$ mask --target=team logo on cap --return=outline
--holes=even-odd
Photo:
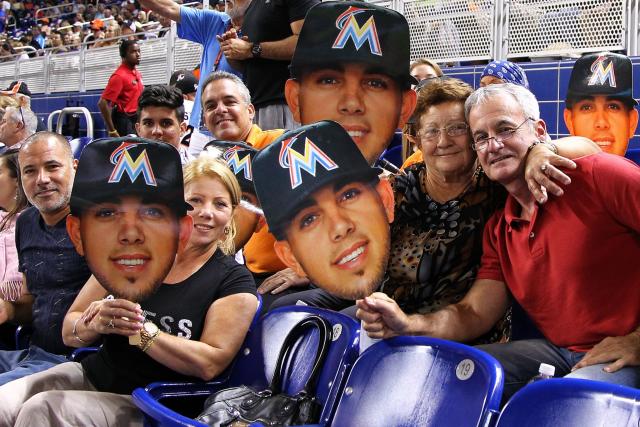
[[[237,175],[242,171],[244,175],[244,178],[250,181],[253,181],[252,176],[251,161],[250,154],[246,154],[241,160],[238,154],[238,150],[243,150],[243,147],[235,146],[224,152],[223,157],[232,171]]]
[[[351,6],[336,19],[336,27],[341,30],[334,42],[332,48],[337,49],[343,49],[351,38],[356,49],[359,50],[367,40],[371,54],[382,56],[382,52],[381,45],[379,41],[378,34],[373,15],[371,15],[361,28],[356,19],[357,15],[373,9],[364,9]]]
[[[608,59],[606,56],[599,56],[592,64],[590,68],[592,74],[588,83],[589,86],[598,85],[605,85],[608,79],[610,87],[616,87],[616,83],[615,72],[613,65],[613,61],[609,62],[608,65],[604,66],[604,61]]]
[[[291,188],[294,189],[302,184],[302,169],[315,177],[318,163],[328,171],[337,169],[338,165],[309,139],[305,137],[304,148],[304,155],[292,148],[293,144],[297,141],[297,135],[282,142],[279,158],[280,166],[285,169],[289,169]]]
[[[119,183],[125,174],[129,176],[131,183],[135,182],[141,174],[147,185],[152,186],[158,186],[145,148],[142,151],[135,160],[131,157],[128,150],[138,144],[128,142],[124,142],[110,155],[110,162],[115,166],[107,183]]]

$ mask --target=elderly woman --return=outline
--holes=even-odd
[[[474,89],[458,79],[435,80],[420,91],[415,113],[417,129],[416,142],[420,147],[425,161],[408,167],[405,174],[396,176],[393,183],[396,197],[395,219],[392,225],[392,239],[388,270],[388,279],[381,290],[387,295],[386,300],[408,315],[418,315],[432,312],[461,300],[473,283],[480,263],[484,225],[493,212],[503,205],[505,194],[501,187],[489,181],[480,168],[475,153],[471,147],[471,137],[464,113],[464,102]],[[527,159],[530,188],[536,188],[538,201],[543,201],[545,196],[532,181],[538,181],[554,194],[561,195],[561,190],[539,171],[541,165],[569,166],[573,163],[553,153],[559,149],[562,154],[573,157],[597,152],[598,148],[587,140],[581,139],[569,142],[557,140],[557,144],[533,144]],[[358,302],[358,315],[364,322],[364,329],[374,333],[384,331],[384,337],[402,334],[393,330],[395,325],[384,323],[384,313],[379,311],[379,307],[369,306],[368,298]],[[491,342],[508,338],[507,324],[501,323],[479,342]],[[567,177],[554,167],[548,166],[547,173],[563,183],[567,184]]]

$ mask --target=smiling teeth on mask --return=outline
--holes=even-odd
[[[355,250],[351,253],[342,258],[338,263],[340,265],[344,264],[351,261],[356,258],[364,252],[364,246],[362,246]]]
[[[142,259],[122,259],[116,261],[118,264],[128,266],[135,266],[144,264],[145,261]]]

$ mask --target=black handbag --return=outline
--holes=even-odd
[[[204,411],[198,416],[197,420],[212,427],[246,426],[253,422],[260,422],[266,425],[275,427],[302,424],[314,424],[318,422],[320,414],[322,408],[315,396],[316,385],[321,369],[324,364],[332,336],[332,329],[326,321],[318,316],[313,315],[304,319],[295,325],[286,337],[277,359],[275,370],[270,386],[265,390],[257,391],[247,386],[240,386],[222,390],[214,393],[207,398]],[[309,377],[303,388],[294,397],[282,393],[282,386],[288,359],[290,359],[297,340],[304,335],[306,331],[313,328],[319,330],[319,337],[314,364]]]

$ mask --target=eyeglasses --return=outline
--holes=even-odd
[[[22,106],[20,106],[19,109],[21,117],[21,119],[23,127],[25,126],[25,122],[23,113]]]
[[[514,128],[507,128],[502,130],[492,137],[482,136],[476,136],[472,142],[471,146],[474,151],[480,151],[484,150],[492,139],[497,142],[502,143],[512,138],[515,133],[526,123],[530,120],[535,120],[531,117],[527,117],[521,124]]]
[[[417,137],[426,142],[434,142],[439,140],[441,136],[441,132],[445,131],[448,136],[453,137],[461,136],[467,134],[469,128],[467,124],[462,122],[451,124],[443,128],[429,127],[425,128],[423,131],[418,133]]]

